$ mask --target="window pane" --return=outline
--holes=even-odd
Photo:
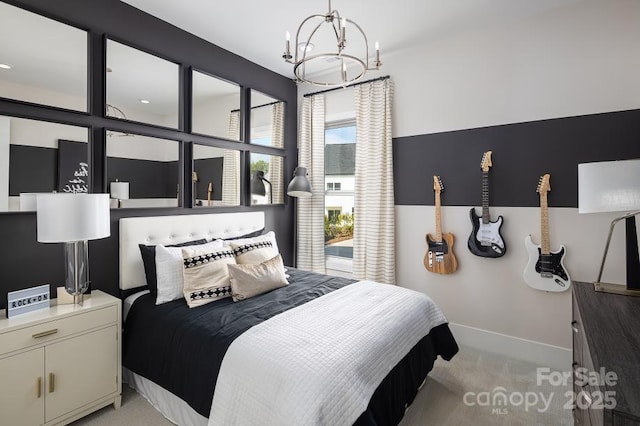
[[[355,177],[355,152],[356,132],[355,123],[348,123],[338,126],[329,125],[325,132],[325,176],[327,193],[325,195],[325,255],[349,258],[353,258],[353,246],[352,242],[354,217],[353,216]]]

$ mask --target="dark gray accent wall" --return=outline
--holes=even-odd
[[[539,207],[539,196],[536,191],[539,177],[546,173],[550,174],[551,191],[548,195],[549,205],[553,207],[577,207],[577,167],[579,163],[640,158],[640,110],[630,110],[480,128],[397,138],[393,140],[395,205],[434,205],[433,175],[441,175],[445,190],[441,195],[443,205],[466,206],[480,206],[482,191],[481,183],[482,173],[480,165],[484,151],[492,150],[493,165],[489,173],[490,206]]]
[[[176,192],[179,179],[178,163],[135,159],[108,157],[107,162],[107,180],[109,183],[113,182],[117,179],[122,182],[129,182],[130,198],[172,198],[177,196]]]
[[[293,80],[273,72],[117,0],[88,1],[84,0],[4,0],[9,3],[89,31],[89,112],[82,113],[0,98],[0,114],[87,127],[91,136],[89,147],[92,192],[107,192],[109,179],[106,166],[105,129],[173,140],[180,142],[180,163],[171,163],[170,176],[178,175],[181,183],[181,205],[190,206],[191,195],[189,154],[193,142],[241,151],[242,203],[248,201],[247,154],[253,152],[285,156],[284,176],[291,176],[296,164],[297,106],[297,89]],[[104,117],[105,93],[105,57],[104,44],[107,37],[180,64],[182,96],[181,101],[181,128],[176,130]],[[251,88],[285,102],[285,150],[233,142],[189,133],[190,103],[189,85],[191,67],[239,84],[242,89],[241,108],[248,111]],[[36,241],[36,213],[0,213],[0,235],[6,238],[7,244],[0,257],[0,309],[6,306],[6,292],[47,283],[53,288],[64,285],[64,258],[61,244],[41,244]],[[293,203],[287,200],[285,205],[253,207],[246,205],[233,208],[211,208],[127,209],[111,210],[111,238],[89,242],[92,287],[118,296],[118,220],[122,217],[197,214],[261,210],[265,212],[266,228],[275,231],[285,263],[291,264],[293,259]],[[248,141],[249,117],[243,119],[243,135]],[[242,26],[238,26],[238,37],[242,36]],[[167,182],[166,193],[172,190]]]
[[[221,156],[216,158],[211,158],[194,160],[194,168],[198,173],[198,180],[195,186],[195,191],[194,198],[207,200],[207,197],[209,181],[212,183],[212,189],[211,200],[222,200],[222,183],[224,160]]]

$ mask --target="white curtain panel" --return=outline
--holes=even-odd
[[[272,185],[273,201],[274,204],[280,204],[284,203],[283,172],[283,157],[277,156],[271,156],[270,172]],[[277,102],[271,106],[272,110],[271,114],[272,118],[272,146],[279,148],[284,148],[284,102]]]
[[[240,178],[239,165],[240,151],[225,149],[223,160],[222,195],[222,202],[227,205],[240,205],[240,196],[239,189],[240,185],[239,178]],[[228,132],[228,138],[235,140],[240,140],[240,111],[235,110],[230,113]]]
[[[324,237],[324,160],[325,140],[324,136],[325,124],[325,99],[322,94],[303,98],[300,129],[298,166],[307,168],[313,193],[311,197],[297,199],[297,225],[298,229],[297,248],[297,268],[325,274]]]
[[[395,284],[395,231],[391,109],[393,86],[389,79],[359,85],[355,87],[356,119],[357,138],[356,145],[355,175],[353,272],[356,279]]]

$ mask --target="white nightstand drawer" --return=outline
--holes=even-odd
[[[80,311],[78,314],[54,320],[44,323],[0,334],[0,355],[43,343],[63,337],[65,337],[101,326],[118,322],[118,308],[115,304],[107,307],[91,311]]]

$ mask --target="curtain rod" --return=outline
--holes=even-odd
[[[325,93],[330,92],[341,89],[353,87],[360,85],[377,81],[389,79],[391,77],[388,75],[384,76],[383,76],[359,82],[343,87],[342,86],[338,87],[331,88],[303,95],[303,97],[307,97]]]
[[[283,101],[275,101],[270,103],[269,103],[252,107],[249,109],[254,109],[268,106],[280,103]],[[233,109],[235,110],[231,110],[231,112],[236,112],[241,110],[239,109]]]

